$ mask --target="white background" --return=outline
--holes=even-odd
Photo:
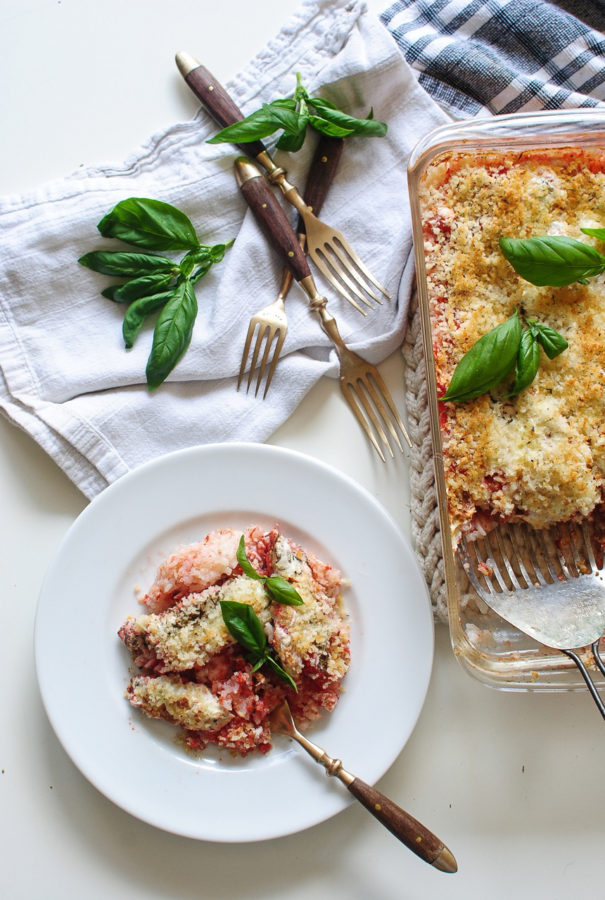
[[[305,833],[261,844],[225,845],[194,842],[148,827],[112,805],[81,776],[55,738],[40,702],[33,664],[32,635],[36,602],[43,574],[66,530],[87,502],[29,437],[0,419],[0,600],[2,615],[0,769],[0,896],[3,900],[141,898],[285,898],[492,898],[566,898],[588,892],[599,897],[603,882],[603,722],[585,694],[532,695],[499,693],[485,688],[461,670],[451,652],[446,628],[437,628],[435,666],[427,701],[413,736],[379,786],[439,834],[456,854],[461,871],[447,876],[418,861],[357,805]],[[224,82],[260,50],[297,6],[296,0],[208,3],[189,0],[0,0],[0,194],[26,190],[84,165],[119,161],[154,132],[193,115],[198,105],[175,70],[174,52],[187,48]],[[334,381],[320,384],[271,441],[325,460],[358,480],[382,501],[407,534],[409,530],[409,492],[405,459],[383,467],[363,441]],[[397,355],[381,367],[398,402],[403,397],[402,363]],[[379,12],[385,4],[372,0],[370,7]]]

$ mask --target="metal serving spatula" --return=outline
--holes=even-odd
[[[462,540],[458,552],[464,570],[477,593],[490,608],[521,631],[543,644],[565,653],[577,666],[601,714],[605,720],[605,705],[581,656],[582,648],[590,647],[594,661],[601,673],[605,676],[605,664],[599,654],[599,642],[605,630],[605,590],[603,549],[591,525],[584,523],[580,525],[561,525],[549,530],[538,531],[522,525],[500,526],[481,539],[472,541]]]

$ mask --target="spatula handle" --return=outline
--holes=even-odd
[[[238,158],[235,163],[235,173],[240,188],[257,221],[271,244],[291,271],[295,279],[300,282],[311,275],[305,254],[301,248],[296,234],[292,228],[282,208],[256,166],[246,159]]]
[[[177,63],[187,84],[208,112],[222,128],[240,121],[244,118],[243,113],[218,81],[203,65],[199,64],[187,71],[188,66],[182,62],[184,58],[190,59],[192,67],[197,61],[183,53],[177,55]],[[247,143],[237,144],[238,148],[248,156],[255,158],[266,149],[262,141],[258,140]]]

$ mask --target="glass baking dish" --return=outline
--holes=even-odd
[[[437,381],[433,353],[433,339],[425,263],[423,216],[419,193],[428,168],[444,153],[513,152],[544,148],[593,148],[605,150],[605,113],[596,107],[581,110],[527,113],[453,123],[431,131],[415,148],[409,160],[408,179],[413,226],[419,304],[426,366],[431,432],[445,571],[450,633],[454,653],[463,667],[483,683],[499,689],[516,690],[563,690],[586,689],[572,661],[562,653],[539,644],[513,627],[484,605],[471,588],[453,547],[450,529],[437,396]]]

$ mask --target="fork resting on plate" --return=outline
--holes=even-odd
[[[236,178],[244,196],[266,236],[291,270],[295,279],[307,295],[311,309],[318,315],[321,327],[335,346],[340,362],[340,385],[345,398],[380,458],[386,462],[385,451],[394,458],[394,447],[403,451],[402,439],[411,447],[411,442],[399,413],[377,368],[349,349],[341,338],[335,319],[327,309],[327,300],[318,292],[305,255],[285,213],[254,163],[245,158],[238,158],[235,163]]]

